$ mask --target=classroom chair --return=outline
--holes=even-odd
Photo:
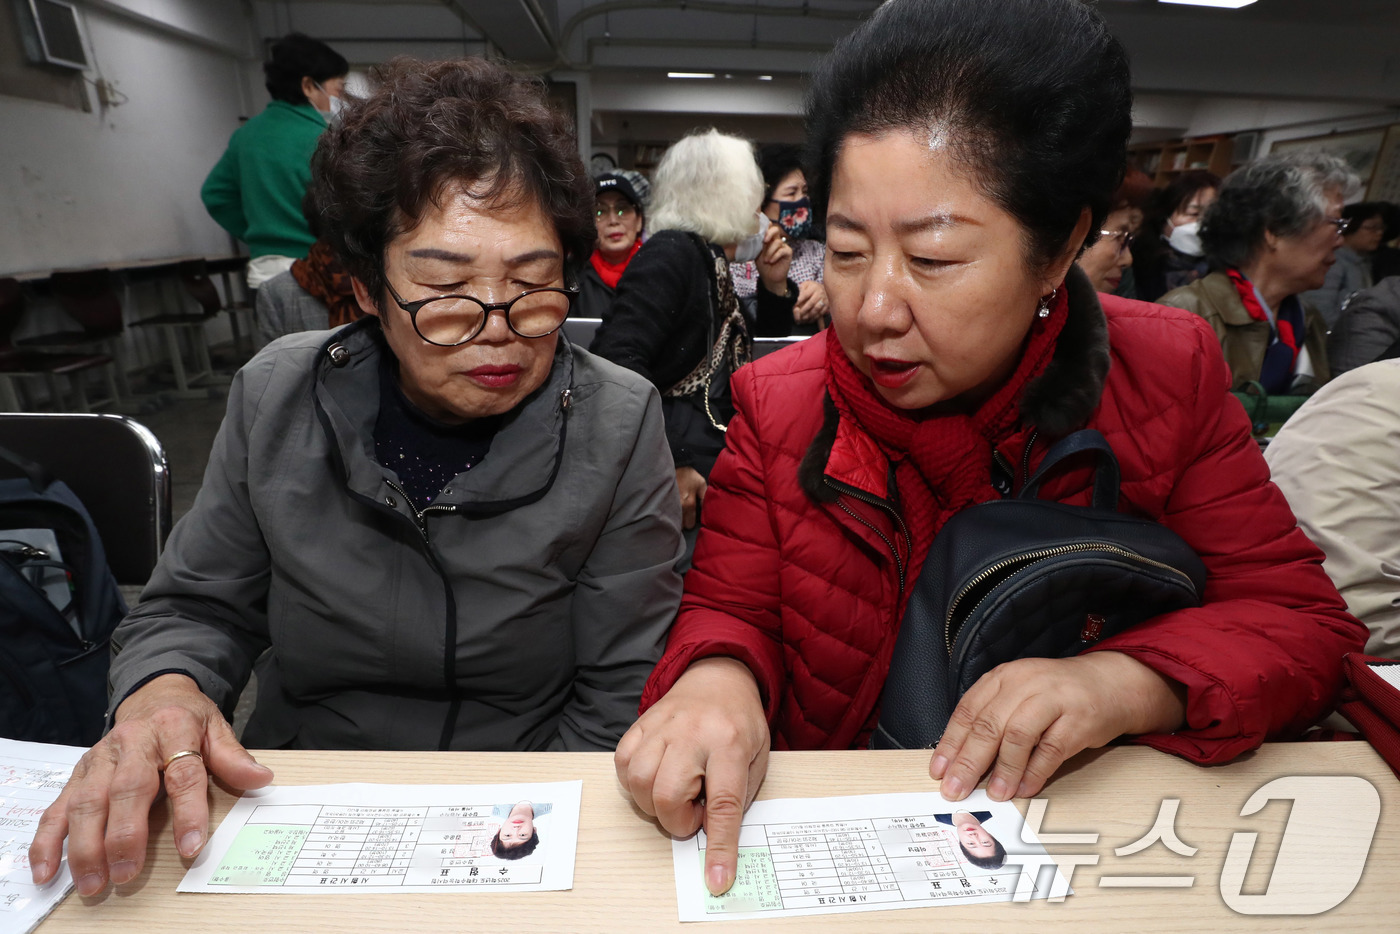
[[[565,320],[562,328],[571,344],[587,349],[590,345],[597,330],[602,323],[600,318],[570,317]]]
[[[15,349],[10,337],[24,315],[24,300],[20,284],[13,278],[0,279],[0,406],[4,411],[17,412],[24,409],[12,378],[44,378],[48,384],[52,407],[61,412],[65,406],[60,377],[67,377],[74,394],[72,409],[86,414],[90,409],[80,374],[93,368],[105,367],[109,390],[114,400],[116,393],[113,358],[106,354],[84,353],[62,354]]]
[[[132,395],[127,378],[127,367],[122,341],[124,329],[121,303],[116,290],[114,277],[110,269],[100,268],[90,270],[53,272],[49,280],[50,291],[62,308],[79,326],[79,330],[58,330],[15,341],[17,348],[67,354],[96,351],[109,355],[114,362],[113,405],[118,407]]]
[[[133,327],[160,329],[176,384],[173,395],[179,398],[208,398],[211,385],[228,382],[226,378],[216,375],[213,368],[205,325],[226,310],[215,286],[208,276],[202,260],[182,262],[176,269],[177,284],[174,288],[175,298],[173,305],[177,310],[186,305],[185,299],[193,299],[199,310],[194,312],[178,310],[141,318],[132,322]],[[187,371],[178,335],[182,330],[188,335],[193,353],[193,372]],[[202,383],[201,388],[194,388],[193,383]],[[239,343],[235,325],[235,344]]]
[[[110,414],[0,414],[0,445],[37,463],[68,485],[83,502],[102,538],[110,568],[119,584],[143,586],[147,582],[170,532],[172,517],[171,483],[168,462],[160,442],[150,430],[129,417]]]

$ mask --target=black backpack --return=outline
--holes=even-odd
[[[0,468],[6,475],[23,474],[17,479],[0,479],[0,736],[27,741],[88,746],[100,739],[104,728],[111,635],[127,609],[107,562],[99,534],[82,503],[63,482],[51,478],[41,466],[0,447]]]
[[[910,597],[898,635],[882,696],[879,720],[870,741],[871,748],[934,748],[962,696],[981,676],[1003,662],[1026,657],[1067,657],[1157,615],[1202,604],[1207,568],[1188,544],[1164,525],[1117,512],[1121,471],[1109,443],[1099,432],[1085,428],[1055,443],[1018,497],[975,505],[951,517],[935,538]],[[1037,498],[1041,481],[1074,456],[1091,453],[1098,457],[1092,507],[1071,506]]]

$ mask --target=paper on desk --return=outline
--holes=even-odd
[[[72,890],[72,879],[64,859],[53,879],[44,886],[33,886],[28,851],[41,814],[58,796],[76,763],[87,750],[79,747],[31,743],[0,738],[0,934],[22,934],[34,928]]]
[[[1369,664],[1368,667],[1380,677],[1393,687],[1400,691],[1400,664]]]
[[[243,793],[176,889],[181,892],[224,893],[336,893],[358,891],[418,893],[471,890],[543,891],[572,889],[582,782],[494,785],[416,785],[348,784],[271,787]],[[491,842],[504,825],[510,837],[512,808],[522,803],[531,805],[536,843],[529,854],[506,859],[493,854]],[[529,849],[528,845],[503,848],[511,856]]]
[[[738,872],[735,884],[723,897],[710,896],[704,884],[705,833],[673,841],[673,862],[681,922],[855,912],[954,904],[1011,901],[1019,886],[1034,899],[1070,892],[1058,869],[1045,868],[1045,850],[1027,829],[1023,842],[1024,818],[1010,802],[993,802],[980,790],[954,806],[934,792],[800,799],[774,799],[754,803],[746,813],[740,835]],[[999,842],[1008,855],[992,869],[972,864],[958,842],[962,832],[952,821],[968,822],[959,812],[980,816],[981,830]],[[980,838],[971,844],[976,857],[998,862],[992,847]]]

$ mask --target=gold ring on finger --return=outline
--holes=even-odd
[[[202,757],[201,753],[195,750],[182,750],[171,755],[165,759],[161,767],[162,772],[168,771],[169,767],[175,762],[185,757],[192,756],[201,760],[202,764]]]

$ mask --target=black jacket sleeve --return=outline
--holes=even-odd
[[[618,284],[611,308],[602,315],[602,323],[589,349],[594,353],[645,376],[663,392],[670,387],[658,381],[658,364],[673,353],[675,332],[685,325],[685,309],[696,289],[694,249],[683,236],[669,236],[664,232],[647,241],[629,263]]]
[[[755,308],[754,337],[785,337],[791,335],[794,324],[794,310],[797,297],[797,288],[790,278],[787,282],[787,293],[781,297],[770,291],[761,283],[757,287],[755,293]]]

